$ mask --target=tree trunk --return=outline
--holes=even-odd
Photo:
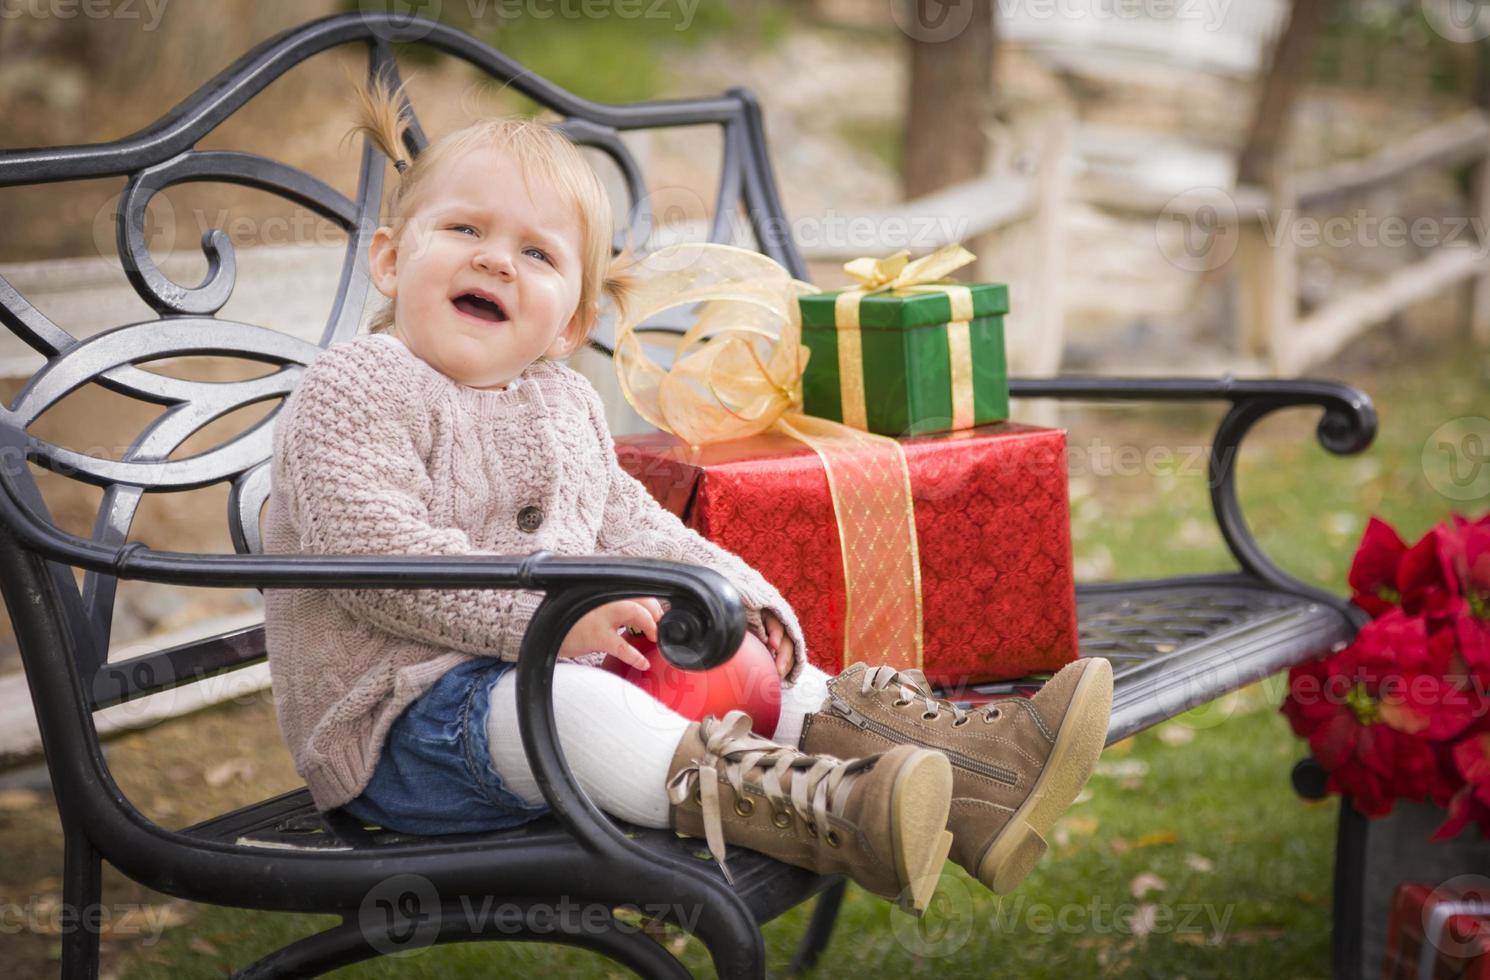
[[[1320,28],[1331,5],[1331,0],[1293,0],[1288,23],[1273,47],[1271,62],[1263,79],[1246,141],[1238,161],[1236,185],[1264,185],[1268,180],[1271,167],[1287,134],[1291,111],[1296,95],[1299,77],[1307,63]]]
[[[908,200],[981,175],[987,158],[985,128],[991,111],[993,94],[994,0],[903,0],[905,7],[900,25],[910,39],[910,87],[902,157],[902,185]],[[963,28],[947,32],[936,29],[942,17],[961,19],[970,5],[971,15]]]

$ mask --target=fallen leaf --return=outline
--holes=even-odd
[[[1168,884],[1163,878],[1152,872],[1142,872],[1132,879],[1129,886],[1130,893],[1136,898],[1143,899],[1150,891],[1162,891],[1168,888]]]
[[[1159,728],[1157,737],[1167,745],[1174,746],[1186,745],[1195,739],[1195,730],[1182,724],[1168,724]]]
[[[1061,819],[1060,824],[1064,825],[1073,833],[1084,835],[1089,835],[1095,832],[1100,824],[1098,818],[1091,816],[1067,816]]]
[[[194,937],[187,942],[188,948],[202,955],[215,958],[220,955],[220,951],[217,946],[205,939],[200,937]]]
[[[1151,903],[1144,903],[1139,905],[1129,920],[1128,925],[1130,933],[1137,938],[1144,939],[1152,932],[1156,924],[1157,916],[1157,906]]]
[[[1141,759],[1119,759],[1111,760],[1101,757],[1096,764],[1094,771],[1096,775],[1122,779],[1140,779],[1149,773],[1149,764]]]
[[[1139,848],[1178,843],[1179,835],[1173,830],[1160,830],[1146,833],[1137,838],[1133,843],[1134,848]]]
[[[234,758],[226,761],[208,769],[204,775],[205,780],[209,787],[219,788],[236,779],[246,782],[253,776],[253,767],[249,760],[241,758]]]
[[[1208,858],[1202,855],[1193,853],[1189,853],[1184,857],[1185,864],[1192,870],[1202,873],[1211,873],[1214,869],[1214,863]]]
[[[132,937],[157,934],[167,929],[185,924],[190,919],[185,902],[159,905],[146,905],[128,909],[104,924],[102,934],[109,937]]]

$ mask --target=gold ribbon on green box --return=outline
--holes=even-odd
[[[860,304],[865,297],[884,292],[899,296],[933,292],[946,293],[952,312],[947,335],[949,350],[954,430],[970,428],[975,424],[973,367],[969,324],[975,314],[970,288],[947,280],[948,274],[975,260],[976,256],[958,244],[949,244],[912,262],[906,249],[883,259],[857,258],[843,267],[860,284],[837,295],[834,309],[844,424],[863,430],[868,428],[860,323]]]
[[[844,666],[861,659],[904,667],[923,667],[920,567],[908,468],[901,445],[894,440],[802,413],[801,377],[810,352],[801,344],[798,296],[819,290],[793,278],[781,265],[756,252],[722,245],[682,244],[658,250],[635,263],[638,287],[616,324],[615,364],[624,396],[645,420],[695,446],[743,438],[775,429],[812,447],[824,466],[838,526],[845,584]],[[702,303],[698,317],[680,338],[639,326],[664,311]],[[641,333],[671,349],[672,365],[664,369],[643,350]]]

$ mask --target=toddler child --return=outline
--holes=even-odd
[[[688,529],[618,466],[599,395],[582,376],[558,362],[582,346],[605,298],[624,304],[629,280],[612,263],[612,213],[603,188],[575,147],[559,131],[536,121],[490,119],[451,133],[409,159],[396,94],[377,86],[364,94],[359,127],[392,159],[397,176],[388,222],[371,238],[368,275],[390,302],[368,335],[331,347],[311,365],[277,418],[264,544],[267,553],[453,555],[555,552],[669,559],[713,567],[738,588],[750,631],[769,646],[783,679],[781,718],[770,740],[753,735],[742,711],[691,723],[599,664],[607,654],[644,668],[647,661],[624,637],[628,628],[655,640],[662,605],[647,596],[606,604],[585,615],[563,640],[554,674],[554,710],[561,749],[578,783],[600,808],[625,821],[705,837],[721,866],[726,841],[823,873],[842,873],[917,914],[926,907],[948,852],[988,886],[1007,891],[1045,850],[1042,835],[1084,784],[1105,738],[1112,674],[1105,660],[1084,659],[1060,672],[1038,695],[972,713],[932,697],[920,673],[857,664],[834,678],[807,664],[799,621],[777,590],[747,564]],[[511,828],[547,812],[521,743],[516,710],[514,660],[541,593],[514,590],[278,590],[266,591],[267,639],[279,724],[316,804],[392,829],[425,835]]]

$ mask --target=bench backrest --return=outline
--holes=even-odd
[[[96,145],[0,152],[0,187],[117,176],[128,179],[117,209],[117,243],[123,274],[157,318],[110,329],[81,340],[35,308],[0,276],[0,322],[47,360],[8,406],[0,407],[0,449],[104,491],[91,538],[109,548],[125,544],[146,493],[184,491],[225,483],[230,487],[227,521],[234,546],[241,552],[257,550],[259,511],[267,496],[273,412],[210,450],[179,458],[174,455],[189,437],[238,409],[284,398],[321,350],[358,333],[368,292],[365,251],[380,214],[385,160],[364,144],[355,200],[302,170],[254,153],[196,149],[197,144],[270,83],[315,54],[346,43],[367,45],[369,79],[381,73],[397,86],[398,74],[390,42],[419,42],[467,62],[563,118],[561,126],[576,143],[598,149],[614,162],[626,185],[627,237],[636,246],[651,228],[646,179],[620,134],[635,129],[706,125],[719,127],[723,154],[709,239],[738,240],[741,207],[758,247],[803,279],[806,273],[781,213],[758,108],[748,93],[737,89],[718,97],[616,106],[587,102],[551,84],[492,48],[446,25],[368,12],[330,17],[281,34],[252,50],[151,126],[130,137]],[[146,208],[153,197],[174,184],[203,181],[236,184],[276,194],[327,219],[348,235],[339,284],[320,339],[312,343],[264,325],[236,322],[218,316],[234,291],[237,269],[233,244],[219,227],[202,236],[208,275],[194,287],[173,282],[158,266],[146,245]],[[54,690],[78,690],[83,713],[250,663],[263,655],[261,630],[249,630],[118,664],[106,663],[117,580],[105,571],[88,571],[79,586],[70,569],[48,563],[53,593],[46,611],[71,651],[39,650],[36,630],[17,630],[28,672],[65,669],[75,677]],[[29,432],[31,425],[60,400],[88,384],[165,408],[116,460],[58,446]],[[143,370],[137,364],[192,355],[223,356],[270,364],[277,369],[249,380],[226,382],[191,381]],[[46,514],[34,482],[23,471],[19,484],[32,510]],[[416,153],[427,141],[412,105],[407,141]],[[68,706],[38,704],[38,711],[66,710]],[[0,548],[17,548],[7,536]]]

